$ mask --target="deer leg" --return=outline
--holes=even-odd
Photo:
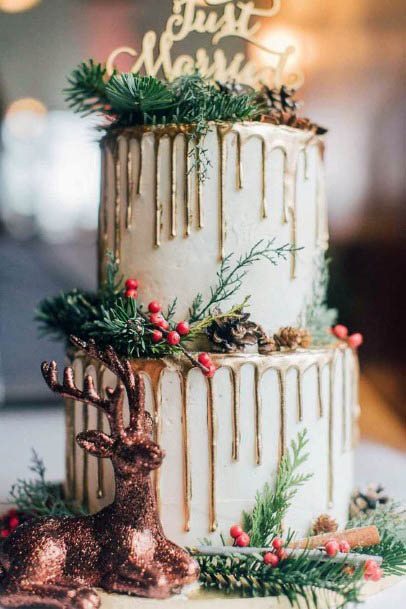
[[[148,568],[134,564],[123,565],[115,572],[107,575],[102,582],[102,586],[105,591],[159,599],[170,597],[171,589],[164,573],[158,569],[154,569]]]
[[[46,584],[42,585],[38,584],[29,584],[28,582],[24,585],[20,585],[16,584],[4,590],[0,591],[0,606],[6,608],[29,607],[49,607],[53,609],[98,609],[100,606],[100,599],[95,591],[91,588],[82,587],[72,588],[67,586]]]
[[[166,574],[172,583],[172,589],[181,587],[195,581],[199,575],[199,566],[193,557],[185,550],[181,551],[181,549],[168,540],[163,540],[158,546],[154,556],[154,559],[159,566],[162,572]]]

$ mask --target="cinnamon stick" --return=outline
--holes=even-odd
[[[380,541],[380,537],[379,532],[376,526],[372,525],[370,526],[350,529],[340,532],[333,532],[309,537],[291,542],[288,547],[294,549],[305,549],[303,548],[314,549],[323,546],[330,540],[334,539],[338,541],[347,541],[351,548],[372,546],[378,544]]]

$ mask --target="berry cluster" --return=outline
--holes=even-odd
[[[186,337],[190,332],[190,325],[186,320],[182,320],[176,323],[175,327],[171,328],[169,323],[162,314],[162,305],[158,301],[154,300],[148,304],[148,315],[144,315],[145,319],[154,327],[151,331],[151,339],[154,344],[158,344],[164,341],[169,345],[173,347],[180,345],[182,337]],[[201,353],[198,357],[198,363],[204,375],[209,378],[213,377],[216,369],[208,353]],[[137,299],[139,283],[137,279],[133,278],[128,278],[125,282],[125,286],[124,297]]]
[[[263,559],[264,564],[270,566],[274,568],[278,566],[281,560],[283,560],[287,557],[287,553],[284,549],[284,542],[280,537],[275,537],[272,542],[271,545],[273,549],[269,551],[264,554]]]
[[[0,539],[4,539],[8,537],[19,525],[22,521],[21,516],[15,509],[11,509],[0,518]]]
[[[233,546],[241,547],[245,547],[249,546],[250,542],[250,538],[248,534],[244,531],[240,525],[236,524],[230,528],[230,535],[234,540]]]
[[[346,342],[349,347],[353,349],[356,349],[362,345],[364,340],[362,333],[356,333],[349,335],[349,331],[347,327],[341,324],[338,324],[332,328],[332,334],[337,338],[342,341]]]
[[[332,539],[327,541],[324,548],[328,556],[334,557],[339,552],[348,554],[350,550],[350,546],[348,542],[344,540],[342,541],[337,541],[336,539]]]

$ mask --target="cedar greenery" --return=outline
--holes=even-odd
[[[25,515],[29,517],[58,516],[73,516],[86,514],[84,508],[74,503],[67,501],[63,496],[61,486],[48,482],[45,476],[45,467],[43,461],[33,449],[30,470],[34,475],[33,479],[26,480],[18,479],[16,483],[11,488],[9,500],[20,511]]]
[[[296,438],[291,441],[290,448],[282,457],[273,488],[267,483],[261,491],[257,493],[254,509],[251,514],[244,513],[244,530],[249,533],[252,547],[268,547],[275,536],[282,534],[282,522],[294,496],[296,495],[298,488],[311,478],[313,474],[302,474],[297,471],[309,457],[305,451],[308,443],[307,433],[304,429]]]
[[[329,268],[331,260],[325,256],[324,252],[316,254],[314,261],[314,278],[310,297],[305,305],[299,324],[308,329],[312,336],[313,344],[322,346],[331,343],[331,336],[328,330],[336,324],[338,313],[336,309],[329,308],[327,301],[327,292],[329,281]]]
[[[190,322],[194,323],[203,319],[210,314],[215,307],[235,294],[241,288],[243,280],[246,276],[251,265],[262,260],[266,260],[275,266],[280,259],[286,260],[287,256],[298,249],[288,244],[280,246],[274,246],[275,239],[266,241],[262,240],[258,241],[248,252],[238,258],[235,264],[232,265],[233,254],[230,254],[223,259],[220,267],[217,273],[217,283],[211,288],[209,299],[205,302],[201,293],[197,294],[190,308]]]

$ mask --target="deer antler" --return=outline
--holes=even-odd
[[[128,359],[121,360],[112,346],[108,346],[103,350],[98,349],[94,340],[91,339],[86,342],[74,336],[70,336],[70,340],[76,347],[85,352],[92,358],[96,359],[102,363],[117,376],[124,386],[127,393],[130,413],[130,425],[132,429],[142,429],[144,425],[145,405],[145,385],[140,375],[135,375]]]
[[[107,398],[102,398],[95,389],[93,378],[89,375],[85,376],[82,391],[77,387],[74,381],[73,369],[70,367],[65,368],[63,375],[63,383],[58,383],[58,368],[55,360],[49,363],[44,361],[41,365],[42,374],[47,384],[52,391],[59,394],[64,397],[71,398],[94,406],[103,411],[107,415],[112,433],[115,434],[123,432],[123,418],[122,413],[123,409],[124,387],[119,382],[114,390],[110,388],[106,389]]]

